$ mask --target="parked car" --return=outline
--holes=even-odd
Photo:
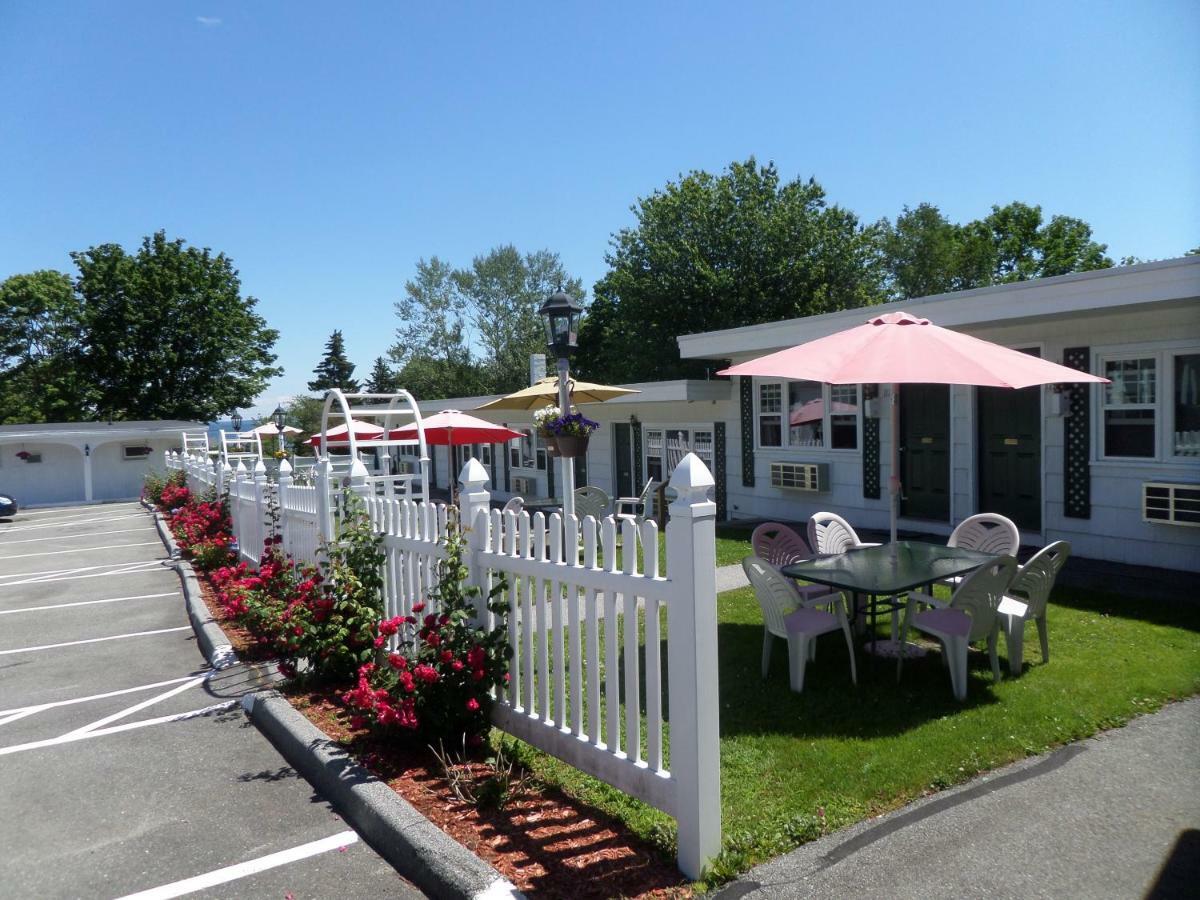
[[[17,503],[15,499],[9,495],[0,493],[0,517],[8,517],[15,516],[17,511]]]

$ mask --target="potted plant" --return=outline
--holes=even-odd
[[[547,422],[545,426],[554,439],[559,456],[566,458],[574,458],[584,455],[592,432],[599,428],[599,423],[588,419],[578,412],[560,416]]]

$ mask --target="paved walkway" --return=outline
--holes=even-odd
[[[259,672],[238,666],[218,672],[207,669],[186,616],[179,581],[148,514],[137,503],[23,511],[13,520],[0,520],[0,840],[0,897],[116,897],[156,889],[149,897],[171,897],[194,891],[213,897],[421,897],[372,851],[288,765],[243,715],[238,699],[264,682]]]
[[[912,898],[1070,898],[1195,897],[1200,873],[1200,700],[1194,698],[1139,719],[1128,726],[994,772],[967,785],[930,797],[883,817],[838,832],[755,869],[717,894],[720,899],[752,898],[859,897]]]

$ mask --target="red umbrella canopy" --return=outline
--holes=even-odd
[[[354,436],[357,442],[380,440],[384,430],[381,426],[361,421],[354,421]],[[349,430],[348,425],[344,424],[328,430],[331,445],[347,445],[349,442],[347,437]],[[308,442],[311,446],[318,447],[322,444],[322,437],[319,433],[311,437]]]
[[[469,415],[456,410],[445,410],[423,420],[426,442],[433,446],[501,443],[522,437],[522,433]],[[389,431],[388,440],[414,440],[418,437],[416,423]]]
[[[1043,384],[1078,382],[1107,382],[1102,378],[932,324],[929,320],[900,311],[875,316],[865,324],[721,370],[718,374],[768,377],[818,381],[835,384],[890,383],[954,384],[1019,388]]]

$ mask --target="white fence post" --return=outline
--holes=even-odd
[[[249,536],[246,526],[242,499],[247,478],[247,471],[243,461],[239,460],[233,475],[233,486],[231,502],[231,512],[234,531],[239,547],[239,554],[241,559],[248,559],[246,549]]]
[[[316,490],[316,510],[320,543],[326,544],[332,541],[334,536],[333,508],[331,500],[330,489],[332,463],[328,457],[324,457],[317,463],[315,480]]]
[[[256,522],[252,532],[256,539],[256,548],[260,562],[262,558],[263,546],[266,536],[266,520],[268,480],[264,461],[260,458],[254,466],[254,506]]]
[[[479,461],[472,457],[467,460],[458,477],[459,485],[458,503],[461,528],[466,532],[468,544],[468,585],[478,587],[481,593],[476,602],[476,623],[487,627],[487,586],[475,552],[486,547],[487,534],[491,495],[486,486],[489,480],[487,472]]]
[[[721,850],[719,703],[717,660],[715,526],[716,504],[707,497],[715,483],[711,473],[697,455],[689,452],[676,467],[669,483],[678,497],[669,507],[670,517],[666,532],[667,571],[674,586],[668,608],[668,640],[670,715],[670,766],[678,785],[675,814],[678,824],[678,867],[688,878],[699,878],[706,863]]]
[[[289,505],[288,494],[293,481],[292,468],[288,461],[285,459],[280,462],[277,486],[277,495],[281,546],[286,557],[293,555],[290,518],[288,514]]]

